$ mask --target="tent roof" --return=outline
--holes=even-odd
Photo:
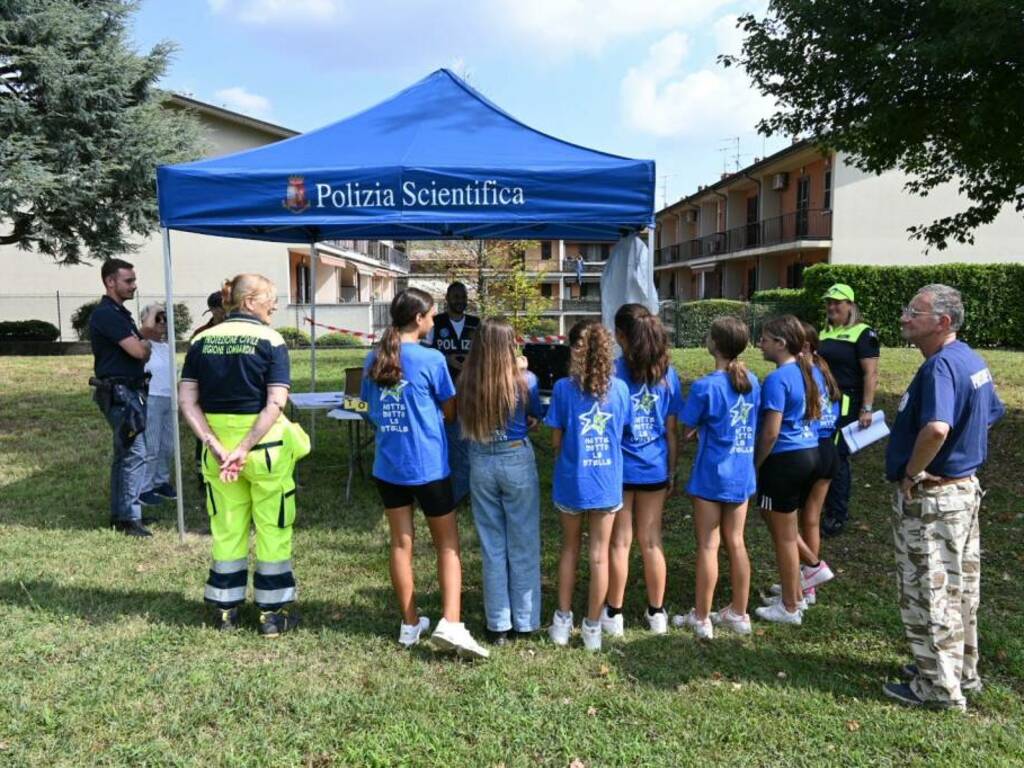
[[[222,236],[290,242],[352,238],[383,239],[441,239],[448,238],[612,240],[653,223],[654,161],[630,159],[581,147],[529,128],[496,106],[448,70],[441,69],[378,105],[316,131],[236,154],[157,169],[161,224],[167,228]]]

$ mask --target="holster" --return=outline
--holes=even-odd
[[[95,387],[94,399],[101,410],[108,419],[115,408],[122,408],[112,425],[124,448],[130,447],[136,437],[144,431],[146,426],[146,403],[148,378],[134,379],[90,377],[89,384]]]

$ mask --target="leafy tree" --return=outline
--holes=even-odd
[[[912,175],[905,188],[922,196],[945,182],[954,182],[970,202],[966,210],[909,229],[913,236],[941,250],[949,240],[972,243],[974,229],[993,220],[1003,206],[1011,203],[1019,213],[1024,206],[1024,3],[1012,0],[770,0],[765,19],[744,14],[737,24],[746,34],[741,56],[721,56],[724,65],[742,65],[760,91],[776,100],[777,111],[757,126],[763,134],[812,135],[825,147],[849,153],[852,164],[873,174],[896,168]]]
[[[198,122],[188,113],[160,107],[164,95],[154,86],[166,68],[174,46],[164,41],[142,56],[131,49],[126,29],[137,4],[128,0],[2,0],[0,8],[0,243],[48,254],[63,265],[130,252],[139,247],[132,241],[156,228],[155,167],[160,164],[195,159],[200,151]]]

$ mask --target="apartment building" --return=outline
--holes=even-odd
[[[312,300],[316,297],[318,322],[362,332],[372,331],[375,317],[386,313],[388,303],[407,278],[410,267],[401,241],[328,241],[317,245],[316,287],[313,286],[309,247],[240,239],[205,236],[172,231],[174,262],[174,291],[177,299],[187,305],[197,326],[206,307],[206,297],[227,278],[240,272],[257,272],[270,278],[278,288],[279,300],[275,326],[291,325],[307,330]],[[69,320],[76,308],[102,295],[98,263],[59,267],[44,255],[20,251],[11,246],[0,246],[0,258],[8,268],[0,287],[0,320],[42,319],[60,327],[63,341],[75,339]],[[254,148],[297,135],[296,131],[176,94],[163,105],[168,109],[189,109],[200,121],[207,144],[205,157],[214,157]],[[137,315],[144,304],[164,299],[163,254],[159,232],[142,240],[138,251],[123,256],[135,265],[140,289],[132,309]]]
[[[1021,261],[1024,257],[1024,218],[1007,206],[992,224],[977,230],[974,245],[951,243],[945,250],[926,253],[924,243],[910,239],[907,229],[967,207],[953,183],[936,189],[927,197],[914,196],[903,189],[907,177],[900,173],[867,174],[848,164],[842,153],[822,152],[809,141],[799,141],[671,204],[657,213],[655,277],[660,297],[687,300],[706,298],[746,299],[755,291],[777,287],[800,288],[804,269],[816,263],[911,265],[966,261],[989,262]]]

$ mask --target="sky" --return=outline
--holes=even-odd
[[[300,131],[311,130],[349,116],[386,98],[443,66],[467,78],[473,87],[526,124],[569,141],[616,154],[657,161],[656,208],[676,200],[737,167],[737,138],[740,167],[787,145],[787,138],[766,139],[755,132],[757,120],[771,113],[771,102],[752,88],[744,72],[716,64],[717,54],[738,53],[743,37],[735,22],[742,13],[764,14],[766,0],[273,0],[144,0],[134,22],[133,38],[141,51],[164,39],[177,43],[178,50],[162,84],[165,88]]]

